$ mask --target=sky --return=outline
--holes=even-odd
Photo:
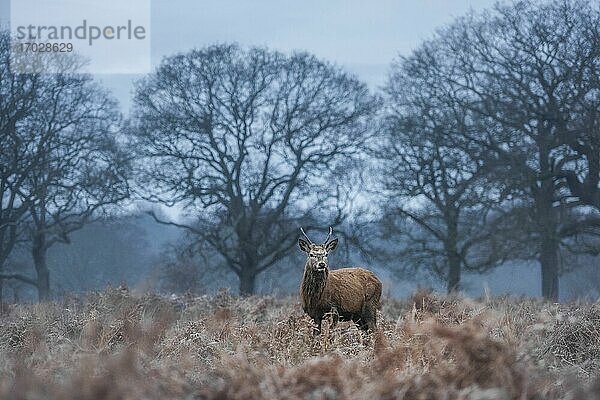
[[[179,52],[216,43],[236,42],[244,46],[264,46],[282,51],[305,50],[343,67],[356,75],[375,89],[384,83],[390,63],[400,54],[407,55],[424,40],[431,38],[436,29],[471,10],[479,11],[493,6],[495,0],[379,0],[369,2],[362,0],[305,0],[299,1],[269,0],[151,0],[151,58],[153,67],[158,65],[163,57]],[[112,91],[126,113],[130,105],[134,81],[142,75],[96,75]],[[10,13],[10,0],[0,0],[0,25],[7,26]]]

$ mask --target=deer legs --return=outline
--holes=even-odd
[[[315,325],[313,329],[313,335],[316,336],[321,333],[323,319],[326,318],[330,320],[329,330],[330,332],[334,330],[336,326],[339,321],[339,314],[337,308],[333,307],[330,312],[320,316],[314,318]]]
[[[374,332],[376,328],[376,309],[367,301],[363,306],[361,311],[361,315],[359,319],[354,320],[355,324],[365,333]]]
[[[322,318],[315,318],[314,320],[314,324],[315,324],[313,328],[313,336],[317,336],[320,335],[322,326]]]

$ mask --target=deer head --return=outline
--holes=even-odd
[[[328,262],[327,255],[337,247],[338,242],[337,238],[330,240],[333,230],[330,226],[328,235],[323,244],[314,244],[306,234],[302,227],[300,229],[303,235],[307,239],[300,238],[298,243],[301,250],[308,254],[308,258],[306,268],[314,271],[323,272],[328,270]]]

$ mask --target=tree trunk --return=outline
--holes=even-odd
[[[256,274],[253,268],[247,268],[247,267],[243,269],[239,275],[240,283],[239,291],[241,296],[249,296],[254,294],[255,290]]]
[[[559,295],[559,282],[558,259],[558,243],[553,237],[542,237],[540,247],[540,258],[539,260],[541,267],[542,286],[541,288],[543,297],[557,303]]]
[[[456,292],[460,289],[461,269],[461,260],[459,256],[457,243],[458,241],[458,220],[459,210],[454,208],[448,208],[445,213],[445,217],[447,225],[447,236],[444,245],[448,266],[447,285],[447,290],[448,294]]]
[[[448,259],[449,269],[447,284],[447,290],[448,294],[456,292],[460,289],[461,269],[461,264],[460,259],[457,254],[453,254],[455,255],[450,255]]]
[[[49,272],[46,261],[46,252],[47,250],[45,236],[44,234],[36,234],[33,241],[32,254],[37,277],[36,278],[37,282],[36,286],[38,291],[38,298],[40,302],[49,300],[50,296],[50,285]]]
[[[558,301],[559,293],[559,273],[558,256],[559,252],[558,223],[559,219],[558,210],[554,207],[555,185],[551,165],[549,161],[549,152],[544,145],[540,145],[540,169],[542,177],[539,188],[535,191],[536,221],[539,231],[540,238],[539,247],[539,261],[541,268],[541,273],[542,279],[541,286],[542,296],[547,299],[553,301]]]

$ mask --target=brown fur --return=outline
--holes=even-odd
[[[317,326],[316,333],[320,332],[322,320],[325,314],[335,310],[341,319],[354,321],[363,331],[374,331],[376,327],[376,310],[380,308],[380,301],[382,289],[382,284],[373,272],[360,268],[346,268],[330,271],[326,269],[321,271],[315,268],[309,259],[306,264],[300,292],[304,311],[313,318]]]

